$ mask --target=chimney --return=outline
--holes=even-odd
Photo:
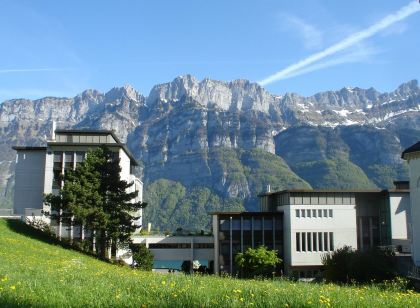
[[[55,139],[56,136],[55,134],[56,126],[56,122],[54,121],[52,121],[52,125],[51,140],[54,141],[55,141],[56,137]]]
[[[269,183],[266,187],[266,192],[270,193],[271,191],[271,186]]]

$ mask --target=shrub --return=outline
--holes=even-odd
[[[132,245],[131,249],[133,253],[133,267],[139,269],[146,271],[151,271],[153,267],[153,262],[154,258],[153,253],[143,244],[139,244],[141,245]]]
[[[394,255],[393,251],[386,249],[379,249],[377,248],[365,251],[356,251],[346,245],[345,247],[338,249],[332,253],[324,256],[322,261],[325,268],[324,274],[327,281],[331,282],[352,283],[350,282],[364,283],[368,283],[373,281],[380,282],[387,280],[391,280],[395,278],[395,264],[393,259]]]
[[[277,250],[268,250],[266,246],[261,246],[255,249],[249,248],[243,253],[238,253],[235,257],[235,261],[236,265],[240,268],[241,276],[244,277],[256,277],[260,276],[264,277],[271,276],[273,272],[275,272],[276,265],[280,264],[282,261],[277,255]]]

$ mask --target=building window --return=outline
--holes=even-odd
[[[193,246],[194,249],[212,249],[214,248],[214,244],[212,243],[194,243]]]
[[[305,252],[306,250],[306,232],[302,232],[302,251]]]
[[[314,208],[312,211],[312,217],[316,218],[317,216],[317,212]]]
[[[334,243],[333,236],[333,232],[329,232],[329,240],[330,244],[329,248],[331,248],[328,250],[333,251],[334,251]]]
[[[313,251],[315,251],[316,253],[317,249],[317,234],[315,231],[313,234]]]
[[[301,251],[300,238],[300,232],[297,232],[296,235],[296,251],[300,252]]]
[[[307,249],[309,252],[312,251],[312,242],[311,238],[312,236],[311,232],[308,232],[307,235],[307,245],[308,249]]]
[[[318,217],[321,218],[322,218],[322,209],[318,209]]]
[[[329,210],[325,209],[323,211],[323,216],[324,218],[328,217],[328,211]]]
[[[73,170],[74,152],[66,152],[65,155],[65,160],[64,169],[67,170]]]
[[[296,216],[298,219],[300,216],[300,210],[295,210]]]
[[[324,251],[323,248],[323,241],[322,232],[318,232],[318,250],[320,251]]]
[[[305,218],[305,210],[301,210],[301,217],[304,218]]]
[[[76,165],[84,161],[85,159],[85,152],[76,152]]]
[[[324,251],[329,251],[328,242],[328,232],[324,232]]]
[[[309,208],[307,211],[307,217],[310,218],[311,218],[311,211]]]
[[[57,189],[61,188],[61,180],[62,166],[63,156],[63,152],[59,151],[61,152],[54,152],[53,167],[53,189]]]
[[[189,249],[191,248],[191,244],[189,243],[150,243],[149,246],[150,249]]]
[[[332,218],[333,216],[333,210],[331,209],[329,209],[329,217]]]

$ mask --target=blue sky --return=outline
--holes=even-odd
[[[73,96],[90,87],[104,92],[115,86],[130,84],[147,96],[153,85],[170,81],[177,76],[189,73],[200,79],[208,78],[228,81],[241,78],[259,81],[333,45],[342,41],[350,35],[363,31],[388,15],[396,12],[414,0],[338,1],[334,0],[270,1],[183,0],[125,1],[49,1],[45,0],[31,1],[1,0],[0,8],[0,101],[12,98],[37,98],[45,96]],[[344,86],[374,87],[381,91],[391,91],[403,82],[420,77],[420,11],[356,43],[271,83],[264,87],[273,93],[296,92],[307,96],[327,89],[339,89]]]

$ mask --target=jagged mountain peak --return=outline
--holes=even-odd
[[[415,79],[410,81],[409,81],[400,85],[393,93],[393,94],[397,94],[403,96],[411,95],[420,93],[420,89],[418,83],[419,82]]]
[[[115,87],[108,91],[105,95],[105,97],[107,101],[111,101],[119,99],[126,99],[138,102],[142,99],[143,96],[138,92],[130,85],[126,85],[122,87]]]

